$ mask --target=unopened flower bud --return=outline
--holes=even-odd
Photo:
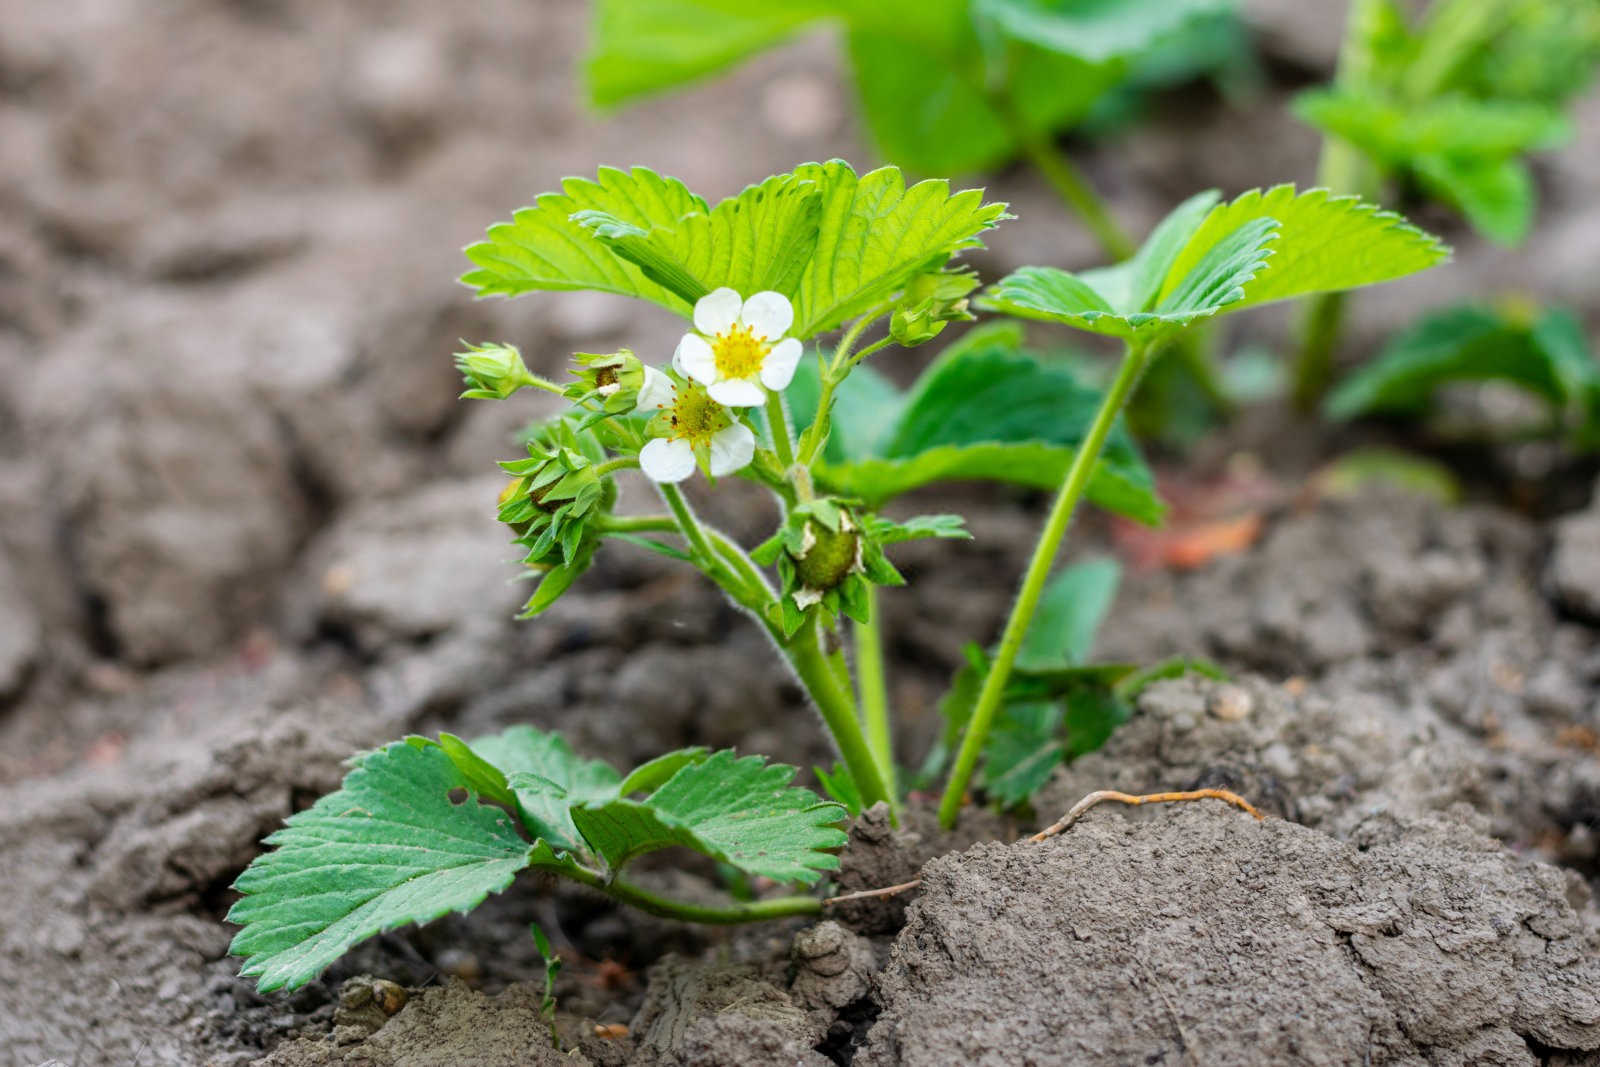
[[[896,342],[904,347],[913,347],[935,338],[949,321],[972,321],[975,317],[968,311],[968,296],[978,284],[977,278],[970,273],[941,271],[921,275],[908,284],[891,319],[890,332]]]
[[[525,387],[539,384],[527,369],[519,350],[513,345],[491,344],[479,346],[468,344],[466,351],[455,354],[455,363],[468,388],[461,394],[461,398],[503,399]]]

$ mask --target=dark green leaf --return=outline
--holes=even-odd
[[[847,836],[834,825],[845,816],[841,806],[822,801],[811,791],[789,785],[796,769],[782,764],[769,764],[759,756],[740,758],[725,749],[698,763],[686,764],[644,801],[623,798],[597,799],[574,807],[570,815],[588,844],[615,872],[638,854],[675,846],[683,846],[735,866],[747,873],[785,882],[814,883],[822,871],[837,868],[838,858],[824,850],[843,846]]]
[[[248,957],[241,974],[256,977],[261,991],[303,986],[357,942],[399,926],[430,921],[452,911],[466,911],[507,886],[529,863],[560,865],[546,850],[532,851],[505,810],[478,803],[465,775],[440,747],[397,742],[360,757],[340,789],[288,819],[286,825],[266,840],[275,849],[257,858],[234,885],[243,896],[232,908],[227,919],[242,926],[229,951]]]
[[[1015,664],[1018,671],[1053,671],[1079,666],[1088,658],[1098,631],[1114,599],[1121,578],[1121,567],[1113,558],[1096,558],[1077,563],[1059,572],[1050,582],[1041,598],[1037,611],[1017,653]]]
[[[503,772],[518,802],[519,812],[527,829],[559,849],[583,852],[583,842],[567,813],[570,806],[581,801],[615,795],[622,777],[605,761],[579,758],[560,734],[542,732],[529,725],[516,725],[498,734],[476,739],[471,750]]]

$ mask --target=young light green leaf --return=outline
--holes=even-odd
[[[502,772],[516,799],[518,810],[526,828],[557,849],[583,852],[583,842],[568,813],[570,805],[587,800],[615,796],[622,777],[605,761],[579,758],[560,734],[542,732],[529,725],[516,725],[498,734],[479,738],[471,744],[472,751]]]
[[[843,846],[847,836],[834,825],[845,816],[841,806],[822,801],[810,790],[789,786],[796,769],[782,764],[768,764],[761,756],[740,757],[725,749],[700,762],[685,765],[644,801],[621,798],[589,801],[572,808],[572,819],[594,852],[604,859],[613,874],[638,854],[680,845],[735,866],[746,873],[785,882],[815,883],[822,871],[837,868],[838,858],[825,850]]]
[[[1048,671],[1076,667],[1088,658],[1098,631],[1114,599],[1121,577],[1121,566],[1112,558],[1096,558],[1080,562],[1064,569],[1049,581],[1033,621],[1024,637],[1015,662],[1019,671]]]
[[[533,205],[516,211],[511,221],[490,226],[486,240],[467,247],[465,254],[477,267],[461,276],[462,283],[477,290],[478,296],[513,296],[538,290],[596,290],[649,300],[681,314],[686,308],[686,299],[646,277],[637,266],[613,254],[572,216],[585,211],[601,211],[619,222],[640,229],[675,225],[686,213],[708,211],[708,205],[676,179],[662,177],[641,166],[628,171],[601,167],[595,181],[570,177],[562,183],[563,192],[542,194]]]
[[[242,926],[229,951],[248,958],[241,974],[256,977],[261,991],[303,986],[356,943],[381,932],[472,908],[490,894],[504,890],[529,863],[560,866],[548,850],[532,851],[505,810],[479,804],[464,775],[440,747],[397,742],[360,757],[340,789],[288,819],[286,825],[266,840],[275,849],[257,858],[234,885],[244,895],[232,908],[227,919]]]
[[[1192,270],[1224,240],[1255,219],[1272,218],[1280,224],[1270,262],[1243,286],[1243,299],[1229,305],[1229,311],[1318,292],[1350,289],[1400,278],[1443,262],[1450,253],[1438,238],[1415,227],[1400,216],[1354,197],[1334,196],[1322,188],[1297,194],[1294,185],[1281,185],[1265,191],[1254,190],[1213,209],[1174,262],[1159,296],[1163,300],[1181,286]]]
[[[601,211],[580,212],[573,217],[621,257],[637,265],[648,276],[692,304],[712,289],[727,286],[746,296],[766,289],[792,296],[818,242],[822,197],[815,185],[790,174],[779,174],[718,203],[710,212],[692,212],[673,224],[641,229]]]
[[[819,14],[821,5],[787,0],[780,4],[752,4],[738,0],[596,0],[585,71],[591,100],[599,106],[608,106],[703,77],[732,65],[776,43]]]
[[[1250,219],[1212,244],[1193,263],[1186,265],[1176,284],[1161,293],[1154,309],[1115,309],[1104,294],[1095,291],[1086,279],[1051,267],[1023,267],[990,288],[980,305],[1020,317],[1071,325],[1086,331],[1150,343],[1240,303],[1244,299],[1247,285],[1260,274],[1275,250],[1270,247],[1278,236],[1274,219]],[[1131,272],[1111,274],[1112,281],[1132,296]]]
[[[1192,19],[1233,9],[1232,0],[1119,0],[1109,3],[1098,0],[974,0],[974,13],[977,18],[991,20],[1007,36],[1053,52],[1095,62],[1131,55],[1150,49],[1162,38],[1176,32]]]
[[[885,300],[917,274],[940,267],[961,250],[982,246],[978,235],[1007,217],[1004,204],[984,203],[980,188],[951,193],[947,181],[926,180],[907,188],[899,168],[883,167],[858,177],[846,162],[834,160],[824,164],[807,164],[794,171],[799,180],[812,182],[822,195],[819,239],[802,276],[795,298],[795,323],[790,335],[804,340],[837,327]]]

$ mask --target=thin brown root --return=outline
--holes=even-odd
[[[827,907],[852,901],[872,899],[885,900],[890,897],[919,887],[922,880],[918,878],[907,882],[882,888],[858,891],[827,898],[822,901],[823,906]]]
[[[1030,841],[1041,842],[1064,832],[1089,810],[1103,802],[1113,801],[1132,806],[1147,804],[1215,799],[1224,801],[1248,813],[1258,820],[1264,819],[1264,815],[1242,797],[1228,790],[1210,788],[1188,791],[1134,795],[1112,790],[1102,790],[1091,793],[1078,802],[1058,821],[1030,837]]]
[[[1113,801],[1132,806],[1148,804],[1213,799],[1222,800],[1260,820],[1265,816],[1244,798],[1229,790],[1208,788],[1198,790],[1134,795],[1112,790],[1102,790],[1091,793],[1078,802],[1057,822],[1030,837],[1029,841],[1039,843],[1064,832],[1092,808],[1104,802]],[[821,902],[824,908],[860,900],[882,900],[918,888],[922,882],[921,877],[906,882],[881,888],[863,890],[826,898]]]

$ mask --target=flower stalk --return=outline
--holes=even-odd
[[[1002,700],[1017,655],[1034,616],[1060,546],[1117,417],[1130,398],[1155,349],[1153,344],[1129,341],[1116,376],[1099,407],[1085,439],[1078,448],[1037,543],[997,649],[984,680],[938,809],[941,824],[947,828],[954,827],[973,773]]]

